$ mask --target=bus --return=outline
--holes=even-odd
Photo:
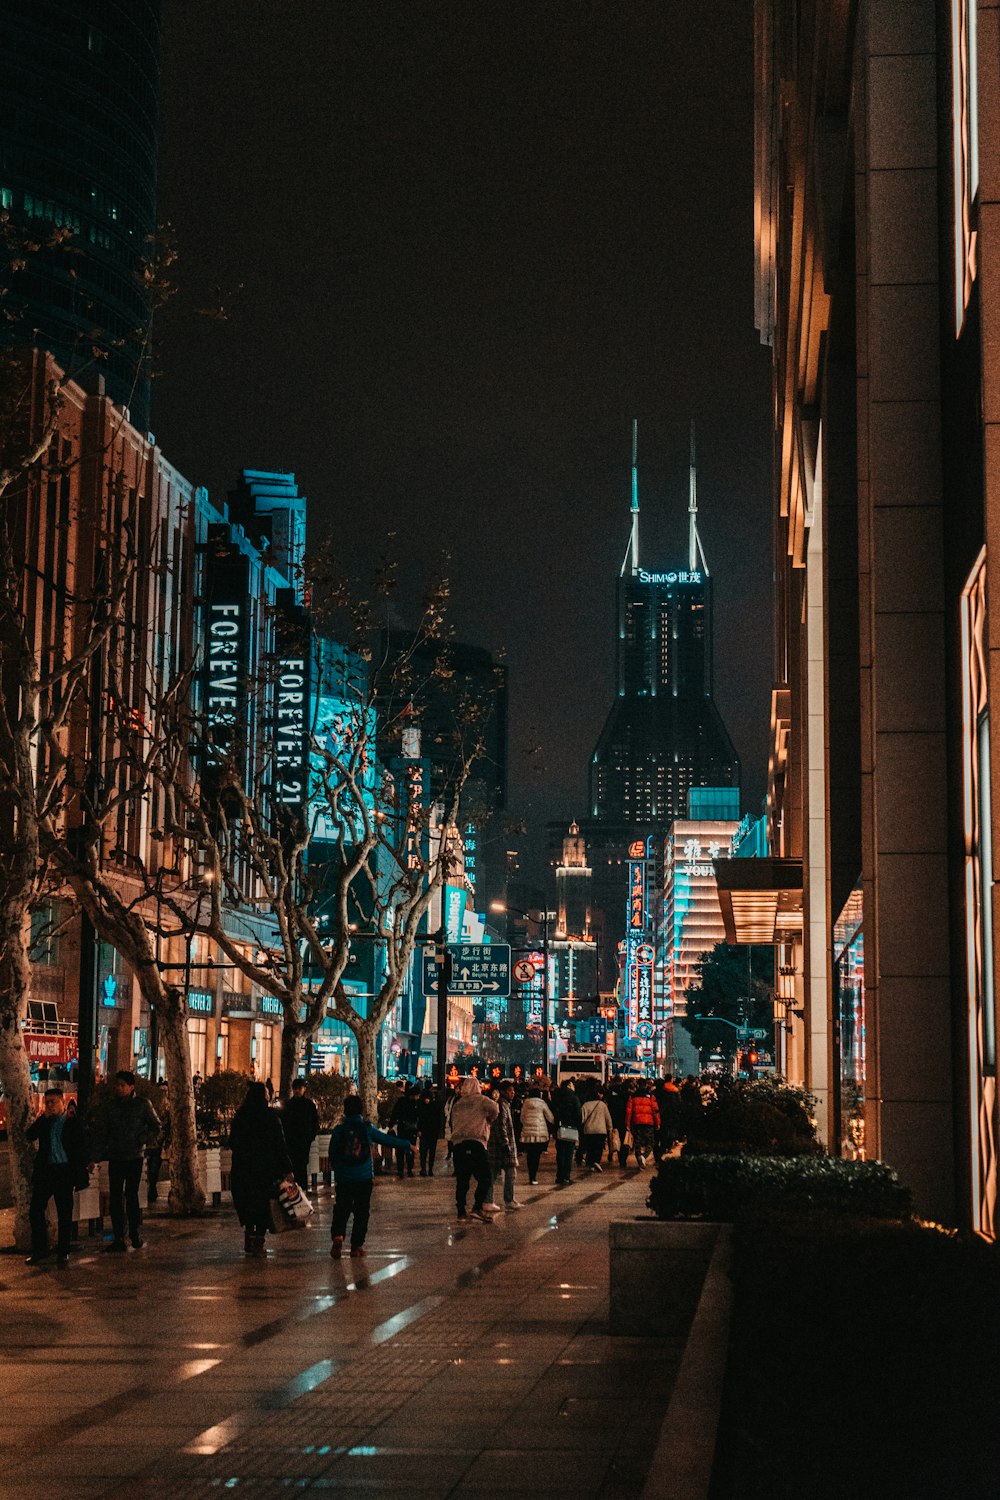
[[[596,1050],[595,1052],[568,1052],[558,1058],[556,1066],[556,1084],[561,1084],[568,1080],[592,1080],[603,1087],[607,1080],[607,1055]]]

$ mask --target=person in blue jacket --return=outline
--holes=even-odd
[[[331,1257],[341,1258],[348,1221],[353,1214],[350,1255],[359,1258],[366,1254],[364,1247],[369,1221],[374,1169],[371,1147],[375,1142],[407,1151],[412,1162],[413,1144],[400,1137],[380,1131],[376,1126],[364,1119],[362,1102],[359,1096],[353,1095],[344,1100],[344,1120],[333,1129],[330,1140],[329,1158],[335,1181],[335,1199],[331,1229]]]

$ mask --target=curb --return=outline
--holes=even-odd
[[[733,1299],[731,1276],[732,1225],[722,1225],[713,1252],[672,1395],[661,1428],[641,1500],[707,1500],[710,1491],[727,1358]]]

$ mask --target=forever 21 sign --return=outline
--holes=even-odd
[[[297,806],[305,800],[307,674],[305,656],[286,656],[279,659],[276,683],[275,726],[275,763],[276,767],[275,798],[278,804],[285,806]]]
[[[232,546],[220,527],[211,529],[206,561],[206,593],[204,615],[204,653],[203,686],[204,721],[208,744],[207,761],[209,766],[218,766],[234,755],[246,756],[245,734],[247,707],[247,612],[249,605],[247,560]]]
[[[241,602],[211,602],[208,607],[206,662],[206,716],[209,735],[217,759],[222,759],[230,748],[240,708],[242,670],[243,606]]]

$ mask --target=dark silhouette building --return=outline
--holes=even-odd
[[[689,559],[686,568],[654,573],[640,567],[638,485],[633,442],[632,533],[618,583],[617,695],[595,750],[591,767],[591,817],[599,821],[665,829],[675,818],[686,815],[688,790],[694,786],[739,786],[740,762],[713,699],[712,622],[711,583],[697,533],[693,446],[692,451]]]
[[[16,244],[38,244],[9,282],[0,338],[49,350],[66,372],[87,382],[92,371],[104,376],[105,391],[115,404],[129,408],[133,426],[144,432],[149,424],[148,340],[150,303],[139,279],[142,257],[149,253],[155,229],[159,122],[160,2],[152,0],[13,0],[0,8],[0,207],[8,216],[7,232]]]

